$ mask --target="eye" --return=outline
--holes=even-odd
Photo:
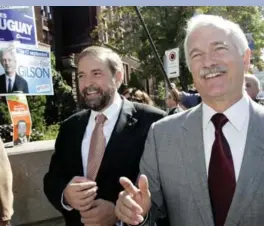
[[[224,50],[228,49],[224,46],[218,46],[214,49],[217,51],[220,50]]]
[[[201,53],[196,53],[191,56],[192,60],[193,58],[197,58],[197,57],[201,56]]]
[[[96,77],[99,77],[103,74],[99,71],[97,71],[92,74]]]

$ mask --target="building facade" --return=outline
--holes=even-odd
[[[101,12],[106,7],[100,6],[101,7],[89,6],[58,6],[54,7],[44,6],[35,6],[35,12],[38,38],[39,42],[49,44],[54,52],[55,53],[57,70],[61,71],[68,84],[72,86],[74,90],[76,89],[75,78],[72,66],[73,66],[74,56],[90,45],[94,44],[95,39],[100,37],[107,46],[107,34],[99,35],[94,39],[91,34],[98,22],[96,18],[99,18]],[[130,78],[130,74],[138,68],[139,64],[138,59],[127,57],[123,57],[124,73],[124,84],[128,84]],[[144,80],[145,85],[148,83]]]

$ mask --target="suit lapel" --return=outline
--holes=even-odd
[[[203,137],[202,112],[202,106],[201,104],[191,110],[187,118],[183,124],[182,133],[182,140],[185,141],[185,149],[182,150],[182,154],[185,168],[191,187],[193,196],[200,213],[205,226],[209,226],[214,225],[209,195],[207,179],[207,174],[205,160],[205,154]],[[199,123],[199,125],[196,124]]]
[[[246,142],[243,160],[242,163],[238,180],[232,204],[231,205],[227,219],[227,223],[238,223],[247,207],[251,201],[255,194],[259,184],[261,178],[264,173],[264,169],[263,165],[264,161],[263,131],[260,130],[264,127],[258,125],[262,122],[263,118],[260,117],[256,108],[256,104],[250,101],[250,116]]]
[[[7,93],[6,87],[5,74],[4,74],[0,76],[0,89],[3,93]]]
[[[91,112],[90,110],[86,110],[83,114],[82,113],[78,119],[78,122],[75,130],[76,136],[75,134],[76,138],[75,147],[74,147],[78,152],[76,156],[76,166],[78,169],[78,173],[79,171],[80,175],[84,175],[83,169],[82,158],[82,145],[83,137],[85,133],[86,128],[88,124],[89,119]]]
[[[20,80],[17,74],[16,75],[14,83],[12,90],[12,92],[20,90]]]
[[[103,177],[104,172],[106,172],[111,168],[111,164],[113,160],[114,160],[117,164],[121,155],[119,154],[122,150],[123,153],[125,150],[121,149],[120,146],[125,141],[127,137],[127,134],[137,121],[138,120],[132,116],[135,114],[136,110],[133,104],[125,99],[123,99],[122,104],[121,110],[119,114],[118,119],[112,133],[109,141],[107,145],[103,159],[98,173],[97,178],[98,179]]]

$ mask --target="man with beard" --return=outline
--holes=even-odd
[[[168,216],[170,225],[189,226],[230,226],[247,225],[262,226],[264,221],[264,141],[263,137],[264,123],[264,108],[252,100],[247,94],[244,88],[244,71],[250,64],[250,51],[246,37],[239,25],[218,16],[208,15],[197,15],[188,22],[184,48],[187,65],[192,74],[194,84],[202,98],[202,104],[186,111],[163,119],[153,124],[150,129],[145,148],[140,164],[140,175],[137,188],[129,178],[121,178],[120,181],[125,190],[120,193],[116,206],[116,213],[119,219],[132,225],[144,225],[153,226],[156,220],[164,215]]]
[[[112,226],[118,224],[114,211],[116,201],[121,188],[119,181],[120,176],[127,176],[131,181],[135,182],[139,172],[139,161],[143,151],[146,137],[149,129],[152,123],[162,118],[166,113],[156,108],[138,103],[133,103],[120,96],[117,91],[123,80],[123,64],[119,56],[111,50],[103,47],[92,46],[82,51],[77,60],[79,84],[80,92],[87,109],[80,112],[70,117],[62,123],[55,145],[55,152],[52,157],[48,173],[44,176],[44,190],[47,197],[54,207],[63,214],[67,226],[96,225]]]

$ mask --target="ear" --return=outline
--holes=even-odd
[[[244,72],[247,73],[248,73],[250,66],[251,51],[249,48],[245,51],[243,58],[244,66]]]
[[[123,75],[121,71],[117,71],[115,75],[115,79],[116,83],[118,86],[117,88],[119,88],[123,81]]]

